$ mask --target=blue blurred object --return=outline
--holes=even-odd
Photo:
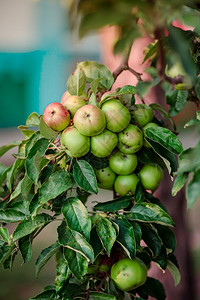
[[[73,44],[67,18],[67,11],[66,7],[61,5],[61,2],[45,0],[41,1],[20,0],[20,5],[10,0],[8,0],[1,5],[0,18],[3,25],[0,32],[0,128],[13,127],[25,124],[26,119],[31,112],[43,113],[45,107],[51,102],[55,101],[60,102],[62,95],[67,90],[66,83],[67,79],[76,66],[76,62],[84,60],[94,60],[99,61],[99,46],[97,36],[91,36],[81,41]],[[12,4],[13,10],[8,6]],[[9,14],[9,21],[6,15]],[[17,48],[14,43],[18,43]],[[5,38],[7,33],[7,39]]]

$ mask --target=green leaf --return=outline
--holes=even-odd
[[[10,208],[11,209],[8,209],[4,210],[0,209],[0,222],[11,223],[20,221],[25,219],[26,217],[26,215],[22,213]]]
[[[169,115],[168,111],[161,105],[158,103],[153,103],[149,105],[154,111],[158,111],[161,115],[163,118],[169,120],[173,125],[173,122]]]
[[[25,263],[31,259],[32,253],[32,245],[31,236],[29,235],[24,237],[20,239],[19,239],[18,243],[20,252],[21,252],[22,257],[24,261],[24,263]]]
[[[112,87],[114,80],[114,78],[112,74],[108,68],[105,65],[97,63],[98,62],[92,61],[83,61],[85,62],[80,62],[78,65],[84,72],[87,78],[87,83],[91,83],[94,80],[102,78],[99,84],[99,85],[101,88],[105,88],[108,90]]]
[[[71,272],[66,261],[67,260],[62,259],[59,263],[56,268],[56,276],[55,280],[56,292],[59,292],[63,287],[66,282],[71,275]]]
[[[94,210],[99,211],[109,212],[113,212],[113,213],[118,211],[122,209],[124,209],[128,207],[131,201],[131,198],[127,196],[123,196],[125,197],[120,197],[115,199],[111,201],[108,201],[96,204],[94,207]]]
[[[91,231],[90,240],[90,245],[92,246],[94,253],[94,260],[96,260],[96,259],[101,252],[103,251],[103,247],[100,238],[99,240],[99,236],[97,234],[96,229],[94,226]]]
[[[58,228],[58,239],[60,244],[66,248],[73,251],[78,253],[82,256],[86,258],[88,262],[93,262],[94,258],[94,254],[93,250],[91,246],[86,240],[83,235],[82,235],[78,232],[74,230],[71,230],[67,225],[66,227],[65,223],[62,223]],[[71,264],[69,262],[69,266],[72,271],[71,266]]]
[[[159,266],[162,270],[166,270],[167,266],[167,252],[165,247],[163,246],[161,246],[161,249],[159,255],[158,255],[155,257],[153,257],[153,261],[157,264],[159,265]]]
[[[69,248],[64,248],[63,251],[64,257],[68,263],[69,267],[71,271],[75,276],[76,278],[81,280],[83,276],[87,273],[88,266],[88,262],[87,258],[80,253]]]
[[[92,81],[90,85],[91,89],[94,95],[95,94],[96,95],[98,91],[98,88],[100,81],[104,79],[103,76],[102,78],[98,78]]]
[[[155,204],[150,203],[146,203],[142,202],[144,203],[136,204],[130,209],[131,213],[126,214],[127,219],[134,221],[146,222],[153,223],[161,224],[167,226],[174,226],[174,223],[171,218],[162,208]]]
[[[24,136],[26,140],[27,139],[30,138],[35,132],[35,130],[29,129],[28,130],[27,126],[20,125],[19,127],[18,125],[18,128]]]
[[[38,275],[41,270],[44,266],[49,260],[60,248],[60,244],[57,242],[47,248],[43,249],[39,256],[38,257],[36,261],[36,278],[38,278]]]
[[[81,64],[78,64],[76,69],[69,77],[67,83],[67,88],[70,94],[73,95],[80,95],[84,92],[86,85],[86,76],[84,72],[84,71],[80,65]]]
[[[17,140],[15,140],[13,141],[9,144],[1,146],[0,149],[0,157],[4,155],[6,152],[15,147],[20,145],[21,143],[21,141]]]
[[[14,191],[11,195],[10,197],[10,201],[14,199],[20,195],[21,194],[24,200],[27,201],[28,199],[29,193],[30,195],[30,190],[33,184],[33,183],[30,178],[26,175],[25,175],[23,179],[19,182]]]
[[[170,260],[168,260],[167,268],[168,268],[172,275],[174,279],[175,286],[176,286],[180,283],[181,279],[181,277],[178,267]]]
[[[109,166],[109,161],[108,157],[102,158],[97,157],[93,155],[93,154],[89,152],[88,154],[84,156],[84,160],[86,160],[94,169],[99,170],[97,169],[102,169]]]
[[[185,150],[180,154],[179,159],[179,166],[178,173],[183,173],[192,172],[199,169],[200,167],[200,154],[199,156],[200,150],[200,142],[198,142],[195,146],[194,148],[189,148]]]
[[[179,59],[180,59],[183,66],[188,75],[192,76],[193,78],[196,74],[196,66],[194,62],[190,51],[190,47],[189,42],[186,37],[185,34],[184,30],[181,29],[173,26],[169,26],[171,27],[168,27],[169,35],[168,39],[169,41],[169,45],[173,51],[177,54]],[[181,52],[180,50],[181,48]]]
[[[148,224],[141,224],[142,232],[142,238],[146,244],[152,251],[154,256],[158,256],[160,254],[161,248],[161,240],[155,228],[155,227],[152,226]]]
[[[142,98],[146,93],[147,95],[147,93],[152,86],[152,82],[148,81],[139,81],[136,86],[136,92],[138,95],[138,96]]]
[[[157,224],[154,224],[155,228],[156,227],[158,234],[160,237],[165,247],[173,252],[175,251],[176,247],[176,238],[174,234],[170,228],[168,227]]]
[[[4,227],[0,227],[0,235],[5,242],[8,242],[9,238],[9,233],[8,229]]]
[[[157,53],[158,49],[158,45],[159,45],[158,41],[154,41],[156,42],[151,43],[145,48],[144,52],[146,53],[144,59],[143,58],[143,63],[148,59],[154,57]]]
[[[26,126],[29,127],[36,127],[38,126],[40,121],[40,117],[39,114],[35,113],[37,112],[32,112],[34,113],[31,113],[28,117],[26,121]]]
[[[96,94],[92,93],[89,98],[88,104],[99,106],[98,102],[97,101]]]
[[[13,251],[14,247],[15,246],[10,246],[3,244],[4,245],[0,245],[0,265],[3,265],[7,259],[9,259],[10,256]]]
[[[17,177],[20,173],[22,169],[24,164],[24,160],[22,160],[18,158],[13,164],[11,169],[7,172],[7,186],[10,191],[12,191],[12,187],[13,183]]]
[[[44,138],[40,138],[39,140],[35,142],[30,150],[27,158],[25,162],[25,166],[26,172],[30,179],[31,179],[36,185],[41,171],[49,161],[43,157],[49,145],[50,141]]]
[[[59,170],[61,171],[57,171],[51,174],[48,180],[43,184],[39,190],[39,197],[38,199],[41,204],[44,204],[50,200],[55,198],[61,194],[62,193],[66,191],[74,185],[74,181],[73,178],[70,173],[67,172],[63,170]]]
[[[91,192],[97,194],[98,192],[97,181],[96,176],[92,167],[87,161],[81,160],[77,160],[74,165],[73,168],[73,172],[74,178],[78,185],[83,189],[88,192]]]
[[[133,228],[135,239],[137,246],[137,247],[139,246],[140,248],[140,244],[142,237],[142,231],[140,225],[136,222],[131,222]]]
[[[158,143],[153,141],[153,140],[146,138],[147,140],[150,144],[155,152],[159,155],[160,155],[164,162],[167,167],[170,174],[173,175],[173,173],[177,171],[177,162],[176,155],[170,151],[169,151],[164,147]],[[171,163],[169,167],[167,162]]]
[[[29,298],[29,300],[35,300],[33,299],[42,300],[54,300],[58,297],[56,297],[56,293],[55,289],[49,289],[47,290],[46,290],[42,292],[36,296],[32,298]]]
[[[158,300],[165,300],[166,298],[166,296],[164,288],[161,282],[156,279],[149,277],[147,277],[145,284],[140,287],[136,289],[137,292],[140,296],[146,298],[144,299],[148,299],[146,297],[150,296]]]
[[[136,92],[136,88],[134,86],[130,85],[126,85],[122,87],[123,88],[117,89],[117,90],[113,92],[109,92],[102,95],[101,100],[99,104],[100,106],[100,108],[102,104],[108,100],[114,97],[116,97],[122,95],[131,94],[135,94]]]
[[[47,125],[44,121],[43,118],[43,116],[40,116],[40,118],[39,129],[41,134],[45,139],[54,140],[55,140],[58,135],[58,132],[55,131],[49,127]]]
[[[145,130],[144,134],[148,139],[152,140],[155,142],[160,144],[168,150],[176,154],[180,154],[183,150],[182,144],[181,143],[175,134],[170,131],[169,129],[161,127],[157,126],[159,127],[151,127]]]
[[[90,294],[89,300],[105,300],[103,299],[112,300],[117,300],[117,298],[113,295],[106,294],[101,292],[95,292],[91,291]]]
[[[88,215],[87,209],[86,208],[78,198],[74,197],[72,198],[68,198],[65,202],[62,207],[62,212],[65,218],[66,222],[70,229],[77,231],[80,233],[89,241],[90,237],[91,225],[91,221]]]
[[[186,190],[187,206],[190,209],[199,198],[200,196],[200,170],[199,170],[195,172],[192,179],[187,186]]]
[[[13,234],[13,240],[14,242],[19,239],[33,232],[40,227],[41,227],[50,222],[51,222],[52,218],[50,215],[44,213],[36,215],[34,218],[28,220],[24,220],[20,223],[18,225],[15,230]]]
[[[123,216],[120,217],[122,218],[117,218],[113,221],[119,226],[119,232],[117,238],[117,240],[125,250],[130,258],[134,258],[136,254],[136,242],[135,238],[134,231],[132,224],[128,222],[126,218]]]
[[[0,175],[0,184],[1,186],[4,182],[8,173],[9,173],[12,168],[12,165],[9,166],[9,167],[2,169],[2,171]]]
[[[188,174],[186,173],[178,173],[177,177],[175,178],[172,190],[172,195],[175,196],[176,196],[176,195],[182,188],[186,182],[188,178]]]
[[[102,217],[98,219],[96,223],[96,230],[99,237],[102,243],[102,244],[108,255],[109,257],[112,248],[117,236],[116,237],[116,233],[115,229],[110,221],[105,217]]]
[[[185,105],[185,104],[187,101],[188,95],[188,91],[186,90],[179,90],[173,89],[175,90],[169,90],[166,94],[166,103],[170,105],[169,110],[169,114],[171,117],[175,116],[182,110]]]
[[[104,5],[103,5],[94,10],[89,13],[85,14],[83,14],[79,28],[79,33],[81,38],[82,37],[86,34],[92,30],[95,30],[103,27],[106,25],[110,25],[119,24],[126,20],[130,15],[125,11],[121,11],[114,6],[112,6],[112,9],[107,9],[109,8]]]

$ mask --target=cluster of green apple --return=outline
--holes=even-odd
[[[149,127],[157,126],[157,124],[152,122],[153,118],[153,111],[151,107],[144,104],[136,104],[131,112],[120,100],[113,98],[109,99],[103,103],[100,107],[92,104],[88,104],[84,96],[71,95],[66,91],[61,99],[61,103],[55,102],[48,105],[44,111],[43,118],[47,125],[54,130],[61,132],[61,146],[70,157],[79,158],[84,156],[90,151],[93,155],[99,158],[109,157],[109,166],[103,169],[99,169],[95,171],[99,188],[107,189],[114,189],[116,193],[121,196],[134,194],[139,177],[145,189],[154,191],[158,186],[162,178],[163,174],[161,167],[156,164],[143,165],[140,169],[138,166],[137,152],[143,147],[150,147],[147,141],[144,140],[143,135],[144,130]]]

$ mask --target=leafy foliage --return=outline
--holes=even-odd
[[[15,155],[15,161],[9,168],[0,163],[0,195],[1,199],[0,210],[0,237],[0,262],[3,267],[11,269],[17,252],[21,253],[24,263],[30,260],[32,253],[32,244],[35,237],[50,223],[61,219],[57,231],[58,235],[55,239],[55,243],[43,249],[36,261],[36,277],[51,257],[56,256],[57,263],[55,285],[46,287],[40,294],[30,299],[123,299],[125,293],[116,287],[110,277],[110,270],[113,264],[124,257],[139,258],[149,267],[154,262],[164,271],[168,268],[174,278],[175,284],[179,283],[180,275],[174,253],[176,246],[176,240],[172,228],[175,224],[163,204],[153,196],[153,192],[146,191],[139,180],[134,194],[122,196],[114,194],[112,200],[95,204],[92,210],[88,210],[87,199],[92,194],[98,194],[98,179],[95,171],[109,167],[109,157],[97,157],[89,152],[80,158],[70,157],[60,143],[60,133],[50,129],[39,114],[33,113],[28,118],[25,125],[19,127],[24,136],[24,141],[14,141],[0,148],[0,157],[14,147],[18,146],[18,151]],[[144,164],[157,164],[168,171],[171,176],[176,176],[172,192],[174,196],[187,182],[186,193],[189,208],[195,203],[200,195],[200,163],[199,156],[200,146],[199,141],[195,147],[184,150],[179,140],[171,117],[175,116],[181,112],[188,100],[199,104],[200,97],[199,63],[199,30],[198,25],[199,11],[191,6],[190,1],[152,1],[134,1],[134,6],[131,1],[117,0],[119,1],[80,0],[71,2],[70,12],[73,17],[80,14],[80,36],[108,25],[116,25],[119,29],[114,48],[115,53],[125,53],[125,61],[118,71],[113,73],[105,66],[93,61],[80,62],[67,81],[67,89],[70,94],[79,96],[86,92],[88,104],[97,105],[100,109],[102,104],[114,98],[123,103],[129,110],[131,115],[135,107],[135,94],[142,102],[144,96],[152,87],[159,86],[164,91],[168,110],[156,102],[150,105],[154,112],[153,120],[158,126],[144,130],[144,141],[148,143],[148,148],[142,147],[137,154],[139,162],[135,171],[137,175]],[[144,32],[152,36],[153,42],[145,48],[144,62],[148,60],[151,67],[146,70],[152,78],[143,82],[140,74],[130,68],[128,64],[130,49],[135,38],[141,36]],[[148,277],[145,284],[128,292],[132,299],[146,299],[150,296],[162,300],[166,298],[163,285],[156,279]],[[111,91],[116,78],[123,70],[130,70],[138,79],[137,86],[127,85]],[[176,17],[195,27],[194,31],[177,28],[171,24]],[[199,126],[199,112],[197,118],[188,122],[185,127]],[[9,223],[16,223],[16,228],[11,236],[6,226]],[[181,68],[175,71],[174,65],[176,61]],[[133,117],[131,123],[136,123]]]

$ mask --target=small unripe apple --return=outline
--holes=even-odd
[[[120,151],[127,154],[131,154],[137,152],[142,147],[143,143],[143,134],[141,129],[135,125],[131,124],[129,124],[128,127],[121,132],[119,133],[118,138],[119,140],[118,147]]]
[[[118,194],[121,196],[130,195],[134,195],[136,188],[137,184],[139,180],[136,174],[132,173],[133,174],[125,175],[118,175],[116,179],[114,184],[114,188],[117,194]]]
[[[106,129],[98,135],[91,137],[91,151],[95,156],[100,157],[104,157],[109,156],[118,143],[118,139],[116,134]]]
[[[163,171],[161,167],[157,164],[145,164],[139,173],[142,185],[146,190],[150,190],[154,191],[157,188],[163,177]]]
[[[55,102],[48,104],[44,111],[43,115],[43,119],[47,126],[56,131],[61,131],[66,128],[69,124],[70,120],[70,115],[66,108],[60,103],[56,102]]]
[[[153,116],[153,111],[151,107],[147,105],[143,104],[137,104],[136,103],[135,108],[132,113],[135,121],[136,121],[137,125],[138,124],[142,127],[148,123],[152,121],[154,114]]]
[[[113,99],[106,101],[102,106],[101,108],[104,113],[105,113],[106,119],[106,128],[111,131],[115,132],[119,132],[126,128],[130,121],[131,117],[131,115],[128,109],[119,101],[115,99]]]
[[[109,164],[111,169],[116,173],[122,175],[127,175],[132,173],[135,169],[137,165],[137,156],[134,154],[126,154],[119,151],[112,153],[111,157],[110,155]]]
[[[153,122],[150,122],[146,124],[143,128],[143,132],[145,132],[146,129],[153,127],[158,127],[158,124],[157,124]],[[151,146],[144,138],[144,141],[143,146],[147,148],[151,148]]]
[[[106,189],[111,189],[113,186],[116,176],[116,174],[112,171],[110,167],[105,167],[107,168],[100,169],[95,171],[97,179],[98,186],[101,188]]]
[[[69,156],[78,158],[79,157],[86,155],[89,152],[90,148],[90,138],[81,134],[75,127],[69,127],[64,130],[61,135],[61,145],[63,149],[65,149],[66,152]]]
[[[87,104],[86,103],[86,102],[83,97],[82,97],[75,95],[69,95],[69,96],[65,98],[62,102],[63,106],[70,112],[71,117],[74,117],[75,114],[78,109]]]
[[[74,116],[74,124],[80,133],[86,136],[94,136],[99,134],[104,130],[106,125],[106,121],[105,116],[102,110],[98,107],[96,105],[88,104],[78,109]]]
[[[129,291],[138,287],[144,284],[147,278],[147,268],[143,261],[138,258],[131,259],[129,258],[124,258],[114,264],[111,269],[111,277],[118,289],[124,291]]]

